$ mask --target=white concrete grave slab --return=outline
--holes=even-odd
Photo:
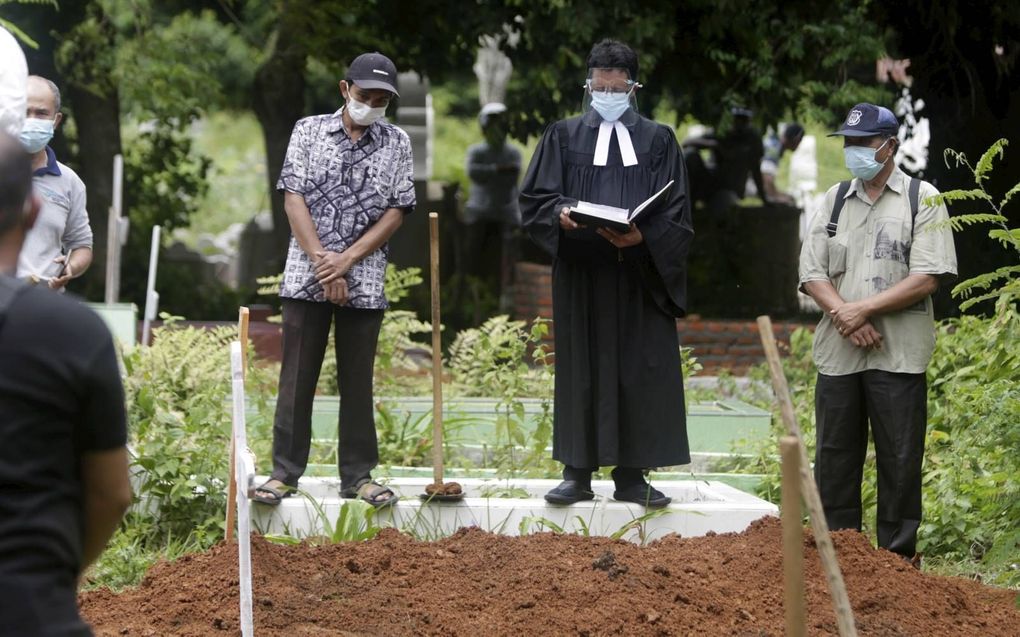
[[[375,521],[379,526],[400,528],[426,540],[444,537],[463,527],[478,527],[484,530],[509,535],[555,530],[601,536],[610,536],[629,526],[621,537],[634,542],[648,542],[674,533],[684,537],[700,536],[710,533],[740,532],[760,517],[778,515],[778,508],[773,504],[720,482],[695,480],[653,481],[654,486],[674,499],[661,515],[645,516],[651,510],[636,504],[616,502],[612,499],[613,483],[609,481],[593,481],[595,500],[568,506],[551,505],[541,497],[560,481],[554,480],[457,479],[464,489],[466,498],[458,502],[425,503],[419,498],[430,478],[399,478],[385,482],[401,498],[397,503],[378,512]],[[300,538],[323,534],[323,526],[312,497],[333,525],[345,500],[338,497],[339,480],[334,478],[303,478],[299,487],[304,494],[286,498],[277,508],[256,503],[252,508],[252,520],[255,528],[266,534],[285,534]],[[254,484],[261,484],[267,478],[259,476]]]

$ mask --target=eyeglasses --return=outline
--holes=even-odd
[[[615,94],[624,93],[628,93],[635,88],[639,88],[643,85],[633,80],[627,79],[605,80],[588,78],[582,87],[587,89],[590,93],[610,93]]]

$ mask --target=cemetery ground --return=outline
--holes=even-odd
[[[642,547],[622,540],[547,533],[512,538],[468,528],[436,542],[421,542],[390,528],[367,542],[274,544],[256,537],[252,546],[255,634],[271,635],[783,635],[781,526],[777,518],[765,517],[741,533],[691,538],[667,537]],[[833,535],[860,635],[954,635],[1013,636],[1020,625],[1020,611],[1014,605],[1016,591],[993,588],[970,580],[921,573],[890,552],[874,549],[863,534],[843,531]],[[190,635],[238,635],[237,547],[222,543],[208,551],[157,564],[138,587],[119,594],[103,589],[81,595],[82,612],[100,636]],[[804,533],[807,625],[810,635],[838,635],[827,586],[810,533]]]

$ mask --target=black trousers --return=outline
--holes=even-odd
[[[876,451],[878,500],[877,513],[877,533],[879,546],[908,557],[914,556],[922,509],[921,492],[921,474],[926,425],[926,379],[924,374],[907,374],[870,370],[843,376],[818,375],[816,387],[816,443],[815,476],[829,529],[862,529],[861,485],[870,423]]]
[[[373,370],[377,343],[384,311],[339,307],[334,304],[282,299],[283,320],[282,361],[273,433],[273,478],[295,488],[306,468],[310,449],[312,405],[331,326],[335,320],[335,348],[340,396],[338,465],[342,488],[349,488],[370,477],[370,472],[378,463],[378,450],[374,416],[373,389]]]

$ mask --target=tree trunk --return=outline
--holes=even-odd
[[[256,73],[253,85],[253,107],[262,128],[266,148],[267,170],[272,210],[274,246],[274,258],[277,262],[276,272],[282,271],[290,234],[290,228],[283,205],[283,194],[276,191],[276,183],[281,171],[290,137],[295,122],[304,115],[305,68],[307,53],[299,43],[301,34],[289,33],[288,23],[284,17],[279,26],[277,47],[259,68]]]
[[[78,172],[87,189],[87,205],[90,223],[94,237],[93,251],[94,257],[93,264],[78,285],[78,291],[94,302],[104,299],[109,209],[113,199],[113,157],[121,151],[118,95],[115,88],[102,97],[71,83],[67,88],[68,96],[74,107],[74,118],[77,125],[78,141]]]

